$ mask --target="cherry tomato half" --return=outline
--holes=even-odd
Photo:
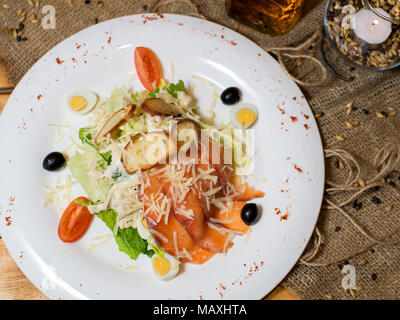
[[[76,203],[75,204],[75,200],[81,200],[90,201],[84,197],[78,197],[71,202],[64,212],[62,217],[59,223],[58,232],[59,237],[62,241],[67,242],[73,242],[77,240],[83,236],[89,227],[92,220],[93,216],[89,211],[88,208]]]
[[[139,78],[142,84],[148,91],[152,91],[159,85],[161,77],[161,66],[159,61],[157,57],[153,51],[148,48],[144,47],[137,47],[134,53],[134,57],[135,67]]]

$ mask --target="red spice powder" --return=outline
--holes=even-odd
[[[37,97],[38,100],[41,100],[42,96],[42,94],[39,94]]]
[[[12,223],[12,220],[10,216],[6,216],[8,217],[5,217],[7,227],[8,225],[9,227]]]
[[[305,129],[308,130],[310,127],[306,124],[304,124]]]
[[[288,218],[288,214],[286,212],[286,214],[280,217],[280,221],[285,220],[289,219]]]
[[[111,42],[112,37],[109,37],[107,41],[109,45]]]
[[[236,46],[238,44],[234,41],[230,41],[230,43],[234,46]]]
[[[285,113],[287,112],[282,108],[279,107],[279,104],[277,107],[283,116]]]
[[[161,13],[158,13],[154,16],[148,16],[142,15],[143,20],[143,24],[145,24],[148,22],[146,21],[151,21],[158,20],[159,18],[163,19],[164,17],[165,16]]]
[[[298,119],[298,118],[294,116],[290,116],[290,118],[293,123],[297,121]]]
[[[294,168],[300,173],[304,172],[303,171],[302,169],[295,164],[294,163]]]
[[[61,64],[65,62],[62,60],[58,57],[57,56],[56,61],[58,64]]]

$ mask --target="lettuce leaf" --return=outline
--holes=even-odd
[[[79,139],[81,140],[82,144],[87,144],[94,148],[94,149],[98,150],[98,148],[92,141],[93,137],[91,132],[90,132],[92,128],[90,127],[84,127],[79,129]],[[99,153],[104,160],[106,161],[106,165],[108,166],[110,165],[112,160],[111,151],[106,151],[108,152],[100,153]]]
[[[93,137],[90,131],[92,129],[89,127],[84,127],[79,129],[79,138],[83,144],[86,143],[93,147],[93,148],[97,148],[96,147],[92,142],[92,139]]]
[[[106,163],[102,156],[95,149],[88,145],[85,144],[81,146],[83,153],[77,151],[67,163],[73,177],[75,178],[85,191],[91,201],[95,202],[99,201],[104,202],[107,197],[108,192],[113,184],[112,180],[104,177],[104,178],[97,179],[89,174],[90,171],[96,168],[100,170],[105,168]]]
[[[109,166],[111,164],[112,160],[111,150],[108,151],[103,153],[100,153],[100,154],[102,157],[106,162],[107,166]]]
[[[119,247],[119,250],[125,253],[132,259],[136,260],[138,256],[142,253],[152,258],[154,251],[152,250],[148,250],[148,245],[147,241],[141,238],[137,230],[131,227],[131,228],[122,229],[118,229],[117,235],[115,235],[115,239]],[[116,221],[117,217],[117,213],[112,209],[101,211],[101,212],[96,215],[113,231]]]
[[[185,87],[184,82],[181,80],[179,80],[177,84],[175,84],[171,83],[169,86],[165,87],[165,91],[166,89],[170,94],[176,98],[178,97],[177,91],[178,93],[178,91],[187,92],[187,91]]]
[[[115,88],[111,93],[110,97],[105,101],[104,106],[105,110],[108,115],[111,115],[126,105],[134,98],[130,96],[130,95],[126,86],[124,86],[120,88]]]
[[[95,203],[89,200],[90,201],[83,199],[75,199],[74,202],[75,203],[82,206],[83,207],[88,207],[90,205],[94,205]]]
[[[157,88],[153,90],[154,91],[148,93],[148,96],[152,98],[156,98],[156,94],[160,92],[160,88]]]

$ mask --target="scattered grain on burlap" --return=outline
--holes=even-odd
[[[88,4],[75,0],[41,0],[39,8],[32,8],[27,0],[0,0],[0,21],[2,29],[18,28],[18,9],[23,9],[28,13],[33,10],[40,18],[41,7],[46,3],[55,6],[57,13],[57,28],[53,30],[43,30],[39,23],[33,24],[26,18],[24,32],[27,41],[16,42],[11,33],[0,32],[0,63],[7,68],[10,80],[16,83],[35,62],[52,47],[67,37],[88,26],[112,18],[130,14],[156,11],[186,14],[208,19],[237,30],[277,56],[301,85],[318,120],[327,157],[326,186],[325,198],[316,231],[302,258],[287,277],[283,283],[303,299],[400,299],[400,246],[396,244],[400,238],[400,192],[400,75],[398,71],[376,72],[368,70],[350,70],[355,80],[349,83],[342,82],[327,74],[325,82],[318,85],[303,85],[320,79],[323,75],[320,65],[304,56],[318,56],[318,42],[321,36],[324,2],[312,8],[296,27],[285,36],[272,38],[239,24],[227,16],[224,1],[190,0],[132,1],[114,0],[92,1]],[[343,291],[341,268],[346,264],[355,266],[357,287],[353,290]],[[346,66],[342,58],[336,56],[335,66]],[[283,47],[297,47],[302,50],[276,50]],[[304,45],[312,35],[316,35],[305,47]],[[2,4],[10,4],[10,9],[3,8]],[[335,55],[332,49],[328,55]],[[385,117],[378,117],[378,112]]]

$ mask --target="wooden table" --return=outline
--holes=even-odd
[[[0,238],[0,299],[21,299],[26,300],[43,299],[47,299],[25,276],[20,270],[9,254],[2,240]],[[288,288],[281,288],[279,286],[267,296],[266,300],[296,300],[298,299]],[[6,87],[10,86],[4,74],[0,72],[0,87]],[[9,96],[7,95],[0,95],[0,113],[2,111]]]

